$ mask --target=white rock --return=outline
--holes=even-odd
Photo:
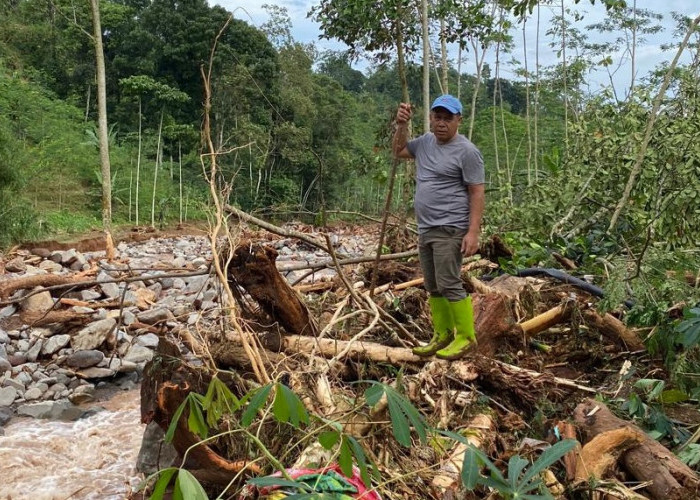
[[[40,399],[43,394],[43,392],[40,388],[36,387],[32,387],[34,388],[27,389],[24,394],[24,399],[27,401],[31,401],[35,400]]]
[[[0,389],[0,407],[6,407],[12,405],[17,396],[17,390],[13,387],[4,387]]]
[[[129,361],[137,364],[151,360],[154,354],[152,350],[146,347],[135,345],[130,348],[128,352],[124,358],[125,361]]]
[[[87,301],[91,301],[99,299],[101,296],[101,294],[93,290],[83,290],[79,292],[81,300]]]
[[[63,270],[63,266],[61,264],[54,262],[50,260],[43,260],[39,265],[39,269],[46,271],[50,273],[59,273]]]
[[[101,345],[107,338],[116,325],[116,321],[111,318],[101,320],[91,323],[72,338],[71,343],[74,350],[86,350],[95,349]]]
[[[0,318],[8,317],[15,313],[17,308],[13,305],[8,305],[0,310]]]
[[[116,372],[114,370],[107,368],[93,367],[88,368],[78,372],[77,375],[81,377],[86,379],[101,378],[105,378],[113,376]]]
[[[42,349],[43,343],[43,339],[37,339],[30,349],[26,353],[28,362],[35,362],[37,359]]]
[[[53,354],[65,346],[70,342],[71,336],[67,334],[62,335],[57,335],[49,338],[44,344],[41,349],[41,353],[45,355],[49,355]]]
[[[22,303],[22,309],[29,313],[43,314],[51,310],[54,305],[54,301],[49,291],[43,291],[26,298]]]
[[[138,337],[136,340],[136,344],[142,346],[151,348],[155,348],[158,344],[159,340],[159,336],[155,334],[151,333],[147,333]]]
[[[69,356],[66,361],[69,366],[80,368],[87,368],[101,363],[105,356],[100,350],[80,350]]]

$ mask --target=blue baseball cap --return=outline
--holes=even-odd
[[[433,103],[431,107],[431,111],[439,107],[445,108],[445,109],[454,114],[462,114],[462,106],[459,100],[453,96],[448,94],[446,94],[438,97]]]

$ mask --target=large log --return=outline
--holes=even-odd
[[[639,444],[633,445],[621,455],[620,462],[628,472],[638,480],[652,482],[645,488],[651,498],[657,500],[677,500],[697,498],[700,492],[700,482],[697,474],[660,443],[646,435],[643,431],[633,424],[617,417],[602,403],[591,399],[586,399],[574,409],[574,420],[586,442],[594,439],[597,435],[626,427],[631,430],[630,434],[641,440]],[[629,438],[625,444],[629,445]]]
[[[635,332],[629,329],[619,320],[609,313],[602,316],[592,309],[588,309],[583,312],[584,319],[589,326],[597,330],[607,338],[625,349],[632,351],[637,351],[644,350],[645,347],[642,341]]]
[[[23,276],[0,283],[0,299],[5,299],[18,290],[24,290],[33,289],[38,286],[43,287],[48,287],[62,285],[70,285],[75,283],[78,288],[78,283],[85,280],[85,273],[79,274],[64,275],[54,274],[46,274]]]
[[[331,339],[319,339],[308,336],[284,336],[282,347],[287,353],[310,353],[314,351],[327,358],[332,358],[347,349],[346,357],[351,359],[368,360],[379,362],[386,362],[397,365],[408,363],[421,364],[426,363],[426,358],[416,356],[411,350],[406,348],[390,347],[373,342],[357,341],[353,343]]]
[[[231,287],[241,286],[260,304],[261,308],[282,326],[290,334],[303,335],[317,335],[317,328],[308,310],[295,291],[280,274],[276,267],[275,262],[278,253],[272,248],[250,243],[243,243],[235,250],[227,268]]]

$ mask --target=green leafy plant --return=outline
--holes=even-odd
[[[272,392],[271,414],[276,421],[299,429],[312,423],[311,417],[297,395],[286,385],[278,382],[265,385],[248,392],[240,399],[235,396],[222,380],[214,376],[209,385],[205,395],[190,392],[176,410],[165,436],[166,441],[171,442],[187,408],[187,428],[202,439],[212,439],[217,436],[210,436],[211,429],[215,429],[219,420],[225,415],[234,415],[241,412],[237,419],[241,431],[259,447],[264,445],[245,429],[251,425],[266,406]],[[343,473],[349,476],[353,475],[353,465],[357,464],[365,484],[371,484],[372,477],[379,479],[379,473],[375,464],[369,460],[358,440],[342,432],[342,426],[336,422],[314,417],[322,428],[309,434],[318,438],[319,443],[329,451],[338,445],[338,462]],[[151,499],[160,500],[175,476],[173,498],[196,499],[207,499],[206,495],[194,476],[182,468],[169,468],[159,472]],[[417,422],[417,409],[404,407],[410,404],[391,388],[379,384],[379,399],[383,387],[390,391],[392,406],[398,404],[402,411],[411,413],[411,419]],[[253,484],[262,485],[266,484],[293,485],[302,491],[308,491],[308,485],[283,477],[256,479]],[[312,491],[308,492],[297,498],[332,498],[328,496],[321,497]],[[268,454],[267,450],[263,449],[263,454]],[[282,464],[276,463],[276,468]]]
[[[696,307],[692,308],[686,308],[684,311],[684,318],[676,325],[675,330],[677,334],[677,342],[687,348],[696,347],[700,342],[700,307]]]
[[[633,389],[627,400],[623,403],[622,407],[632,417],[640,420],[649,429],[649,435],[655,439],[660,439],[667,436],[671,437],[675,442],[683,442],[685,432],[673,425],[666,415],[663,409],[663,404],[672,404],[687,400],[688,396],[682,391],[675,389],[665,390],[666,385],[664,381],[655,379],[640,379],[633,384]]]
[[[149,498],[154,500],[164,498],[165,492],[174,477],[176,476],[172,499],[177,500],[208,500],[208,496],[201,485],[193,475],[185,469],[172,467],[158,472],[158,479],[155,484],[153,492]]]
[[[687,465],[692,468],[696,468],[699,463],[700,465],[700,444],[692,443],[686,447],[678,453],[678,457],[681,461]]]
[[[379,382],[369,381],[371,385],[365,392],[365,398],[369,406],[373,407],[381,401],[382,396],[386,396],[389,411],[392,424],[392,429],[395,439],[402,445],[406,447],[410,447],[412,443],[410,434],[411,424],[420,438],[422,445],[427,442],[428,427],[423,416],[418,411],[410,402],[395,389]],[[401,376],[397,380],[397,385],[400,385]]]
[[[537,460],[528,467],[529,461],[516,454],[509,460],[507,476],[504,476],[500,470],[482,451],[470,444],[465,454],[461,478],[466,489],[473,490],[480,485],[496,489],[505,500],[517,499],[532,500],[554,498],[544,487],[540,474],[570,451],[574,449],[577,443],[575,440],[563,440],[544,451]],[[484,466],[488,470],[489,476],[482,475],[481,470]]]

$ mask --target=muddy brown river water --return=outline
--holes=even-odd
[[[144,426],[140,423],[139,390],[135,389],[125,392],[117,393],[107,401],[99,403],[103,410],[74,422],[65,422],[23,418],[13,420],[4,427],[5,435],[0,437],[0,499],[6,500],[76,500],[80,499],[123,500],[142,481],[134,469],[143,433]]]

